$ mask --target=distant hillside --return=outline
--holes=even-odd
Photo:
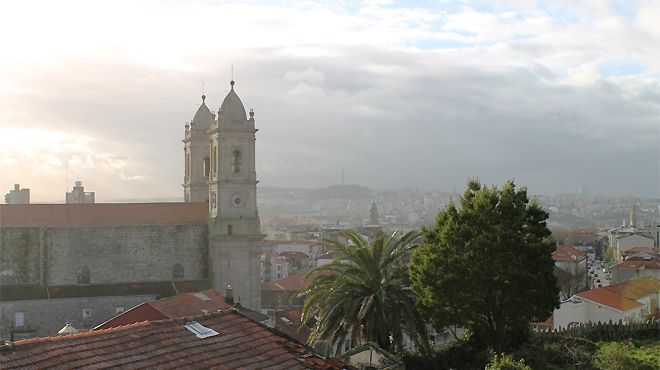
[[[335,185],[328,187],[312,190],[306,196],[309,200],[314,201],[333,199],[366,199],[371,197],[372,190],[366,187],[358,185]]]

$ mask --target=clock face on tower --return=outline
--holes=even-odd
[[[243,200],[241,196],[242,195],[234,195],[232,199],[232,205],[235,207],[241,207],[243,204]]]

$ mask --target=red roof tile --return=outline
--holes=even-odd
[[[642,306],[642,304],[619,295],[603,287],[604,288],[598,288],[578,293],[576,295],[585,299],[610,307],[623,312]]]
[[[660,269],[660,261],[656,260],[627,260],[611,266],[612,269]]]
[[[170,319],[194,316],[225,310],[234,306],[225,301],[225,297],[211,289],[200,292],[180,294],[176,296],[143,303],[126,311],[99,325],[94,329],[101,329],[119,326],[141,321]]]
[[[262,290],[285,291],[298,291],[304,288],[303,279],[305,275],[304,273],[289,276],[286,278],[269,282],[262,285]]]
[[[559,262],[578,262],[583,260],[586,258],[584,254],[571,246],[563,245],[557,247],[556,251],[552,255],[554,261]]]
[[[302,307],[292,307],[284,310],[277,311],[275,328],[278,330],[283,332],[288,335],[297,339],[302,343],[306,343],[311,331],[307,326],[301,324]]]
[[[208,203],[96,203],[92,204],[0,204],[0,226],[7,227],[46,226],[54,227],[97,226],[142,225],[177,224],[189,224],[206,223],[208,216]]]
[[[267,239],[262,241],[266,245],[310,245],[319,244],[320,242],[321,241],[313,240],[275,240]]]
[[[627,311],[643,305],[635,300],[654,293],[660,293],[660,280],[650,277],[642,277],[640,278],[609,286],[594,289],[578,293],[576,295],[585,299],[602,304],[620,311]]]
[[[106,369],[114,368],[151,369],[319,369],[338,369],[343,365],[335,360],[326,361],[312,354],[309,348],[243,316],[232,309],[222,312],[181,319],[145,322],[108,329],[63,336],[30,339],[16,342],[0,347],[0,369],[44,368],[55,369],[86,368]],[[200,339],[185,327],[186,323],[194,320],[207,328],[213,329],[219,334]]]

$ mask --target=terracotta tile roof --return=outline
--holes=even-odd
[[[643,305],[633,300],[628,299],[617,294],[604,287],[578,293],[576,295],[585,299],[610,307],[623,312],[642,306]]]
[[[314,355],[311,349],[286,336],[257,323],[231,309],[223,312],[180,319],[142,322],[119,327],[64,336],[38,338],[19,341],[0,347],[0,368],[5,369],[47,368],[54,369],[88,368],[102,369],[119,368],[145,369],[339,369],[344,365],[337,360],[325,360]],[[192,320],[219,333],[205,338],[199,338],[184,326]]]
[[[274,259],[272,263],[275,264],[284,264],[288,263],[287,259],[283,257],[278,257]]]
[[[163,313],[169,318],[175,318],[200,315],[209,312],[213,312],[227,309],[233,306],[225,301],[225,297],[211,289],[200,292],[183,294],[177,296],[149,302],[154,308]]]
[[[643,305],[635,300],[654,293],[660,293],[660,281],[652,277],[642,277],[640,278],[605,287],[598,288],[583,292],[577,293],[576,295],[585,299],[602,304],[621,311],[626,311]]]
[[[611,266],[612,269],[660,269],[660,261],[653,259],[655,260],[627,260]]]
[[[578,262],[583,260],[587,257],[581,252],[571,246],[563,245],[557,247],[556,251],[552,255],[554,262]]]
[[[642,252],[652,251],[653,249],[652,247],[648,246],[635,246],[637,247],[632,247],[623,251],[623,254],[636,254]]]
[[[309,255],[306,254],[302,252],[281,252],[280,255],[283,256],[289,260],[300,260],[309,259]]]
[[[142,225],[181,224],[195,224],[207,222],[208,214],[208,203],[96,203],[94,204],[0,204],[0,226],[7,227],[46,226],[54,227],[97,226]]]
[[[188,280],[173,282],[169,281],[155,282],[122,283],[104,284],[74,285],[44,287],[39,285],[3,285],[0,291],[0,301],[13,301],[43,299],[74,298],[83,297],[114,296],[124,296],[154,294],[162,296],[170,296],[178,293],[193,292],[202,290],[208,288],[209,284],[208,280]]]
[[[307,326],[301,324],[302,307],[292,307],[287,309],[281,310],[276,312],[276,321],[275,328],[278,330],[283,332],[288,335],[297,339],[302,343],[306,343],[311,331]]]
[[[286,278],[265,283],[262,286],[262,290],[283,291],[298,291],[304,288],[303,279],[305,275],[304,273],[289,276]]]
[[[319,244],[320,242],[321,241],[313,240],[274,240],[266,239],[268,240],[263,240],[264,245],[310,245]]]
[[[95,330],[103,329],[125,325],[143,321],[148,321],[180,318],[201,315],[226,310],[236,306],[240,313],[255,321],[260,322],[268,319],[268,316],[259,313],[238,305],[234,306],[226,302],[225,297],[216,292],[212,288],[204,291],[180,294],[176,296],[165,298],[158,300],[146,302],[132,308],[97,326]]]

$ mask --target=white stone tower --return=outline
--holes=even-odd
[[[202,94],[202,102],[194,116],[193,120],[185,126],[185,139],[182,140],[184,144],[185,171],[184,178],[184,202],[208,202],[209,198],[209,191],[208,178],[210,170],[209,145],[209,130],[212,122],[215,118],[205,103],[206,96]]]
[[[234,90],[234,81],[230,81],[231,89],[220,107],[217,121],[212,122],[210,130],[210,157],[211,169],[209,179],[209,250],[211,278],[213,289],[223,293],[229,284],[234,290],[235,300],[240,299],[241,305],[254,309],[260,309],[261,304],[260,281],[260,267],[261,241],[266,236],[260,233],[260,222],[257,209],[255,158],[255,126],[254,113],[251,109],[249,120],[242,102]]]

